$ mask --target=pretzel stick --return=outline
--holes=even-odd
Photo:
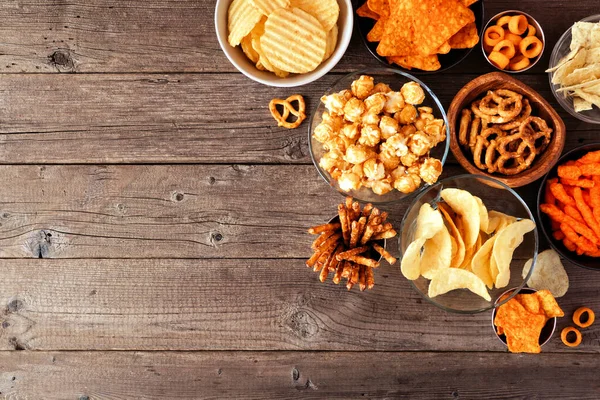
[[[366,277],[367,289],[372,289],[374,285],[374,281],[373,270],[374,269],[366,267]]]
[[[388,239],[396,236],[397,234],[397,232],[393,229],[387,231],[379,233],[372,238],[372,240],[377,240]]]
[[[367,267],[361,266],[359,272],[359,287],[360,291],[364,291],[365,290],[367,286],[366,281],[366,268],[369,268]]]
[[[363,247],[359,247],[344,251],[337,254],[337,260],[341,261],[343,260],[347,260],[348,258],[349,257],[360,254],[368,250],[368,246],[361,246]]]
[[[351,261],[357,264],[364,265],[372,268],[376,268],[379,266],[379,262],[369,258],[361,256],[352,256],[348,258],[348,261]]]
[[[398,260],[390,254],[390,253],[381,246],[375,243],[371,244],[375,250],[390,264],[393,265]]]
[[[348,224],[348,213],[347,208],[343,205],[345,204],[339,204],[338,207],[338,213],[340,221],[343,236],[344,242],[347,246],[349,244],[350,238],[350,227]]]
[[[309,228],[308,233],[311,234],[319,234],[328,231],[332,231],[336,230],[341,227],[339,223],[328,223],[326,224],[320,225]]]
[[[338,285],[342,277],[342,273],[346,264],[346,261],[341,261],[343,262],[339,262],[337,266],[337,269],[333,278],[333,282]]]
[[[314,250],[318,249],[328,238],[335,234],[335,231],[325,231],[312,243],[311,248]]]

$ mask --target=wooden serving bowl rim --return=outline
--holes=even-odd
[[[450,149],[461,166],[466,169],[469,173],[482,175],[494,178],[513,188],[526,185],[542,177],[553,167],[560,157],[563,149],[566,137],[566,130],[564,122],[551,105],[537,92],[529,86],[517,79],[504,73],[498,72],[492,72],[478,77],[470,81],[459,90],[452,101],[447,114],[451,137],[450,144]],[[511,176],[496,174],[491,174],[476,167],[472,159],[465,154],[457,139],[459,119],[462,109],[488,90],[502,88],[515,91],[527,97],[534,111],[532,113],[545,119],[549,126],[553,129],[551,142],[543,154],[535,159],[531,167],[521,173]]]

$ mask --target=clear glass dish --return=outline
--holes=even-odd
[[[432,108],[434,117],[443,119],[446,131],[446,140],[440,143],[429,152],[430,156],[439,159],[444,166],[448,154],[450,141],[450,131],[447,116],[444,108],[434,93],[420,80],[407,73],[387,68],[370,68],[350,73],[337,81],[323,94],[326,95],[346,89],[350,89],[351,83],[362,75],[372,76],[376,83],[382,82],[387,84],[395,91],[399,91],[403,84],[410,82],[417,82],[423,89],[426,95],[425,100],[420,106],[427,106]],[[364,187],[348,192],[342,190],[335,179],[331,177],[329,173],[320,167],[319,161],[325,152],[322,144],[313,138],[312,134],[316,126],[321,123],[323,112],[327,110],[320,100],[312,112],[308,130],[308,141],[311,158],[321,177],[332,187],[342,194],[351,196],[359,201],[375,203],[386,203],[398,201],[417,193],[430,185],[423,182],[420,188],[413,192],[407,194],[394,190],[383,195],[374,194],[371,189]]]
[[[595,106],[590,110],[580,112],[576,112],[573,105],[573,97],[565,93],[560,93],[556,91],[561,87],[552,83],[553,72],[549,72],[549,84],[556,99],[561,106],[570,114],[576,118],[585,122],[596,124],[600,124],[600,108]],[[572,35],[572,26],[560,37],[556,44],[550,57],[549,68],[552,68],[558,64],[560,60],[570,52],[570,46]],[[600,22],[600,14],[582,19],[580,22]]]
[[[498,180],[483,176],[466,174],[445,179],[431,186],[419,194],[410,205],[402,221],[400,237],[400,253],[402,257],[413,239],[416,223],[416,219],[420,208],[423,204],[428,203],[435,208],[440,200],[440,192],[446,188],[456,188],[465,190],[478,197],[482,200],[488,210],[494,210],[523,219],[529,219],[535,221],[531,211],[521,197],[512,189]],[[538,251],[538,227],[526,234],[522,243],[515,251],[510,267],[510,281],[506,287],[488,290],[492,301],[488,301],[466,289],[454,290],[434,298],[428,297],[429,280],[422,277],[410,282],[413,286],[426,300],[448,312],[472,314],[489,310],[506,302],[515,295],[523,288],[534,269]],[[524,280],[521,275],[526,260],[533,258],[533,265]],[[510,296],[503,301],[494,303],[508,288],[517,288]]]

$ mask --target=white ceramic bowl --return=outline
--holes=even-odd
[[[228,10],[232,0],[217,0],[215,11],[215,29],[219,43],[223,51],[231,63],[242,73],[254,81],[270,86],[281,87],[294,87],[304,85],[317,80],[331,70],[340,61],[348,46],[352,35],[353,25],[353,11],[351,0],[338,0],[340,11],[338,22],[338,41],[335,49],[333,53],[329,58],[313,71],[305,74],[291,74],[285,78],[280,78],[271,72],[258,70],[255,66],[245,55],[239,46],[235,47],[230,46],[227,40],[228,33],[227,22]]]

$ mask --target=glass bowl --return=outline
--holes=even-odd
[[[355,25],[364,45],[372,56],[382,64],[390,68],[400,71],[410,71],[406,69],[396,64],[390,64],[384,56],[380,56],[376,49],[380,42],[369,42],[366,37],[377,22],[373,19],[362,17],[356,14],[356,11],[366,0],[358,0],[354,2],[355,6],[354,12],[355,14]],[[438,58],[441,66],[440,69],[433,71],[424,71],[414,67],[410,72],[416,75],[434,74],[448,70],[457,65],[465,59],[477,45],[471,48],[461,49],[453,49],[446,54],[438,54]],[[475,22],[480,39],[482,37],[484,18],[484,1],[478,1],[468,6],[475,14]]]
[[[420,106],[427,106],[432,108],[434,117],[443,119],[446,132],[446,139],[431,150],[429,155],[440,160],[443,166],[448,155],[450,140],[450,131],[447,116],[444,108],[436,96],[423,82],[409,74],[388,68],[369,68],[350,73],[337,81],[323,94],[326,95],[346,89],[350,89],[351,83],[362,75],[373,76],[375,83],[383,82],[387,84],[395,91],[399,91],[403,84],[410,82],[416,82],[424,89],[426,97],[424,101]],[[312,112],[308,130],[308,141],[311,158],[321,177],[332,187],[345,196],[349,195],[355,199],[363,202],[380,203],[387,203],[401,200],[418,192],[429,185],[423,182],[420,188],[413,192],[407,194],[394,190],[383,195],[376,195],[370,188],[362,187],[358,190],[344,191],[340,188],[336,180],[332,178],[328,172],[320,167],[319,161],[326,152],[321,143],[314,139],[312,134],[316,126],[322,122],[322,113],[327,110],[320,100]]]
[[[545,214],[540,211],[540,206],[544,201],[544,196],[547,180],[557,176],[558,166],[570,160],[577,160],[588,152],[600,150],[600,142],[584,145],[576,148],[564,154],[553,167],[544,177],[540,186],[537,198],[537,206],[538,220],[543,234],[553,249],[557,251],[563,258],[568,260],[577,266],[591,270],[600,271],[600,259],[591,257],[584,255],[579,255],[567,249],[562,242],[555,239],[552,235],[552,227],[550,218]]]
[[[595,124],[600,124],[600,108],[595,106],[590,110],[580,112],[576,112],[574,108],[572,96],[557,92],[557,90],[561,87],[552,83],[553,72],[548,72],[550,86],[555,97],[558,102],[569,114],[582,121]],[[560,37],[556,44],[550,57],[549,68],[552,68],[558,64],[558,62],[570,52],[570,45],[572,36],[571,32],[572,26]],[[580,22],[600,22],[600,14],[582,19]]]
[[[482,200],[488,211],[495,210],[522,219],[530,219],[534,222],[534,217],[523,199],[512,189],[498,180],[480,175],[470,175],[466,174],[448,178],[441,181],[422,191],[413,201],[410,205],[402,221],[400,239],[400,254],[404,255],[407,248],[413,240],[417,216],[422,205],[428,203],[435,209],[440,198],[440,192],[447,188],[456,188],[465,190],[478,197]],[[516,289],[510,296],[503,301],[494,304],[494,300],[507,290],[506,287],[488,290],[492,300],[488,301],[466,289],[454,290],[442,295],[432,298],[428,297],[429,280],[422,277],[410,282],[413,286],[426,300],[448,312],[472,314],[489,310],[506,302],[515,295],[523,288],[534,269],[538,251],[538,232],[537,227],[532,231],[526,234],[520,246],[515,249],[510,268],[510,280],[507,287]],[[524,280],[521,275],[526,260],[533,258],[533,265]]]

